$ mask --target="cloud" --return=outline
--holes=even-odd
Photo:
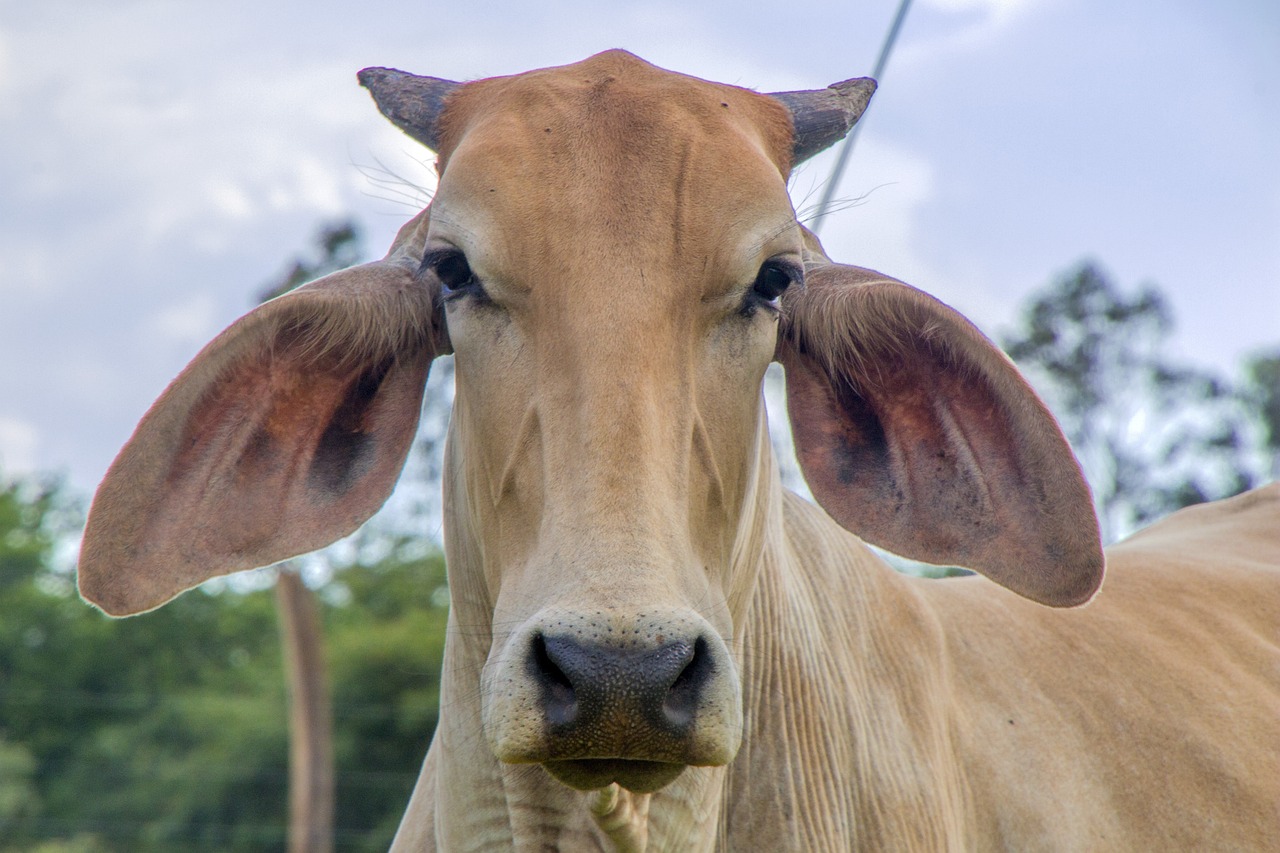
[[[217,331],[218,323],[217,304],[209,294],[201,294],[181,302],[169,305],[150,316],[145,326],[147,333],[155,335],[161,343],[200,345],[207,341]]]
[[[921,210],[933,201],[936,184],[933,165],[922,156],[888,142],[875,133],[869,132],[858,138],[856,148],[838,191],[833,210],[819,226],[827,250],[833,259],[871,267],[892,275],[912,280],[930,277],[930,270],[918,251],[923,243],[919,232],[918,221]],[[823,155],[794,179],[791,188],[794,202],[803,219],[806,207],[822,195],[820,183],[828,177],[832,155]]]
[[[38,458],[39,432],[34,425],[21,419],[0,415],[0,474],[15,474],[22,475],[34,473],[38,467]]]
[[[924,34],[919,31],[919,22],[908,19],[906,26],[910,31],[915,24],[912,36],[899,45],[895,62],[910,64],[922,61],[937,61],[940,54],[996,50],[997,43],[1006,36],[1014,25],[1025,22],[1034,12],[1042,12],[1054,4],[1054,0],[923,0],[924,11],[939,13],[941,20],[932,22]]]
[[[9,39],[4,31],[0,29],[0,117],[11,113],[16,102],[14,95],[17,89],[16,76],[13,72],[12,49],[8,46]]]
[[[54,266],[54,252],[48,244],[24,239],[17,239],[7,234],[0,234],[0,255],[6,268],[4,274],[0,276],[0,295],[12,298],[22,295],[38,294],[43,283],[49,279]]]
[[[255,206],[248,193],[240,186],[230,180],[211,178],[205,183],[205,194],[215,212],[232,220],[242,220],[251,218],[256,213]]]
[[[349,212],[361,218],[370,251],[381,254],[402,222],[424,204],[434,157],[382,119],[352,76],[363,65],[387,65],[463,79],[576,60],[605,47],[624,46],[663,67],[765,90],[809,88],[869,71],[898,0],[858,5],[816,0],[778,9],[739,1],[643,0],[624,9],[565,0],[548,9],[528,5],[409,7],[396,0],[369,0],[358,15],[337,3],[192,2],[180,3],[68,1],[5,5],[0,37],[0,353],[0,364],[40,367],[0,371],[5,460],[70,466],[81,482],[93,482],[146,406],[207,338],[252,304],[256,289],[308,244],[319,222]],[[1274,338],[1274,310],[1238,311],[1231,303],[1275,306],[1277,195],[1267,155],[1276,149],[1274,17],[1228,12],[1249,3],[1152,5],[1150,11],[1094,0],[920,0],[911,13],[839,194],[858,203],[826,221],[822,234],[833,257],[872,266],[921,286],[981,320],[1006,313],[1022,293],[1086,250],[1103,258],[1123,282],[1154,278],[1176,295],[1193,344],[1225,350]],[[793,187],[798,206],[828,173],[831,158],[814,161]],[[780,49],[785,27],[803,33],[804,50]],[[1216,70],[1191,79],[1190,67]]]
[[[969,13],[978,12],[989,18],[1000,19],[1007,19],[1011,16],[1035,5],[1035,0],[923,0],[922,5],[944,12],[955,13]]]

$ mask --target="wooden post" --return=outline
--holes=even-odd
[[[332,720],[318,608],[314,593],[305,586],[297,572],[286,565],[280,569],[276,589],[290,699],[290,757],[288,853],[333,853],[334,769],[332,745]]]

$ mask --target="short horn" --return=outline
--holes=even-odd
[[[876,89],[876,81],[870,78],[854,78],[833,84],[825,89],[771,93],[772,97],[784,104],[791,113],[794,127],[793,165],[797,165],[829,147],[847,135],[863,113]]]
[[[359,83],[369,90],[382,114],[409,136],[433,150],[438,150],[439,137],[437,124],[449,95],[460,87],[460,83],[438,78],[418,76],[394,69],[373,67],[361,70],[358,74]]]

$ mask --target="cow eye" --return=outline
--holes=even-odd
[[[476,286],[478,282],[464,254],[459,250],[451,248],[430,251],[423,257],[422,268],[431,271],[441,283],[443,292],[446,297],[458,292],[467,290]]]
[[[792,284],[802,279],[803,274],[798,265],[780,259],[772,259],[762,264],[752,288],[751,293],[755,300],[773,305],[786,289]]]

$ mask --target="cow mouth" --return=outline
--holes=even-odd
[[[602,759],[580,759],[547,761],[543,765],[552,776],[569,787],[583,791],[598,790],[616,782],[619,786],[635,793],[649,793],[659,790],[676,779],[683,771],[687,765],[656,761],[606,758]]]

